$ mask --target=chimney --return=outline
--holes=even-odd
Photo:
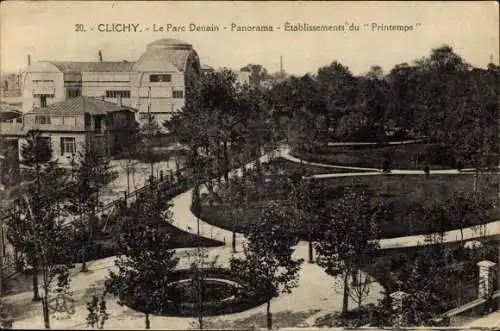
[[[29,53],[27,56],[27,65],[30,66],[31,64],[31,56]]]
[[[103,62],[103,59],[102,52],[100,49],[98,52],[98,58],[99,62]]]

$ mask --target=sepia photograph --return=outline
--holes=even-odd
[[[10,1],[0,3],[0,329],[230,330],[235,331],[282,330],[500,330],[499,82],[499,3],[492,1]]]

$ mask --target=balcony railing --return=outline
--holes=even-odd
[[[53,124],[44,124],[26,123],[24,127],[25,131],[33,130],[48,131],[74,131],[78,132],[85,131],[85,127],[83,124],[79,125]]]
[[[2,122],[1,124],[0,122],[0,135],[24,135],[25,133],[24,129],[23,128],[23,123],[6,123]]]

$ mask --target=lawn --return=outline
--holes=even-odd
[[[432,175],[428,178],[422,175],[380,175],[374,176],[340,177],[320,180],[324,187],[324,198],[327,204],[334,205],[349,187],[358,191],[363,190],[367,192],[373,203],[382,202],[388,204],[392,210],[393,217],[385,219],[383,224],[380,224],[380,237],[385,238],[429,233],[440,230],[440,224],[427,224],[422,222],[419,213],[422,206],[428,205],[437,200],[445,200],[451,197],[454,192],[467,191],[472,191],[474,179],[474,175]],[[232,230],[234,225],[236,232],[244,232],[252,222],[256,221],[263,207],[272,200],[285,200],[290,193],[282,182],[277,181],[260,184],[253,183],[247,184],[248,200],[244,203],[210,203],[207,198],[202,205],[200,216],[204,221],[226,229]],[[484,194],[492,199],[496,199],[498,190],[498,175],[482,175],[479,181],[479,188]],[[487,220],[500,219],[500,213],[498,209],[492,209],[487,212]],[[303,228],[298,231],[305,233],[308,224],[303,224]],[[453,226],[447,226],[444,230],[452,230]],[[472,221],[469,225],[475,225]]]
[[[298,172],[308,175],[310,175],[336,173],[362,172],[364,171],[346,169],[338,168],[325,167],[321,166],[316,166],[289,161],[283,158],[277,158],[267,163],[268,166],[283,170],[283,171]]]
[[[173,249],[182,248],[189,248],[196,247],[201,244],[205,247],[214,247],[223,246],[224,243],[208,238],[201,238],[201,240],[195,235],[182,230],[172,225],[166,223],[159,228],[160,232],[167,234],[167,233],[172,237],[171,246]],[[90,261],[109,257],[122,254],[112,235],[104,234],[98,237],[91,248],[87,253],[86,260]],[[82,262],[78,259],[75,259],[75,263]]]
[[[306,161],[347,166],[368,167],[382,168],[385,161],[390,160],[392,169],[423,169],[427,164],[431,170],[436,169],[444,169],[457,168],[449,151],[446,149],[436,144],[414,143],[415,144],[358,146],[353,147],[335,146],[317,147],[314,152],[298,149],[294,149],[291,154]],[[464,167],[471,166],[466,164]]]

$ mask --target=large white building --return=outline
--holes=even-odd
[[[72,62],[42,61],[28,65],[22,77],[23,95],[23,112],[30,112],[37,108],[42,108],[72,98],[83,96],[98,98],[132,108],[136,110],[137,119],[143,122],[148,121],[150,111],[154,120],[161,125],[166,120],[175,112],[179,111],[184,105],[187,90],[191,83],[200,77],[200,65],[198,55],[190,43],[174,39],[160,39],[148,45],[145,52],[136,62],[102,62],[102,55],[99,51],[99,61],[93,62]]]

